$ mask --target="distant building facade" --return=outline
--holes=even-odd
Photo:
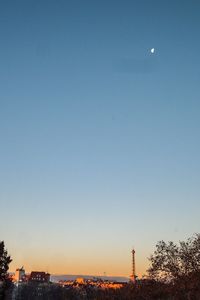
[[[76,282],[79,284],[85,284],[85,282],[86,282],[84,278],[80,277],[78,277],[77,279],[76,277]]]
[[[78,289],[83,286],[83,285],[89,287],[87,288],[104,289],[119,289],[126,286],[128,284],[125,282],[116,282],[107,280],[103,280],[99,278],[95,279],[87,279],[79,277],[75,280],[63,280],[59,281],[59,284],[64,287],[66,286],[67,287],[78,288]]]
[[[25,271],[23,267],[21,268],[16,269],[14,279],[17,283],[18,282],[24,281],[25,277]]]
[[[50,274],[48,273],[36,271],[32,271],[29,277],[29,282],[44,283],[49,283],[50,281]]]

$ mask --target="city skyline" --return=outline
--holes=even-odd
[[[16,281],[20,281],[19,277],[20,279],[21,275],[22,277],[26,274],[30,274],[33,272],[40,272],[45,273],[41,266],[40,266],[33,270],[34,269],[29,270],[28,273],[26,268],[23,263],[23,266],[19,267],[16,268],[14,272],[14,270],[10,270],[10,274],[15,274]],[[114,277],[116,277],[123,278],[133,282],[135,282],[136,278],[139,278],[136,273],[135,270],[135,251],[133,248],[131,252],[130,265],[130,269],[132,270],[130,276],[121,276],[119,275]],[[112,274],[108,275],[105,271],[101,274],[82,274],[80,273],[79,275],[86,276],[109,277],[107,278],[112,277]],[[49,275],[55,276],[53,275],[57,276],[61,275],[62,276],[66,275],[68,276],[72,275],[72,276],[77,275],[79,274],[68,274],[64,272],[60,274],[51,274]],[[46,270],[46,273],[49,274],[49,271],[50,270]],[[38,269],[37,270],[37,271],[34,270]]]
[[[84,274],[78,271],[81,271],[77,269],[77,272],[76,274],[75,273],[71,273],[71,274],[65,272],[59,273],[53,273],[50,275],[61,275],[65,274],[72,275],[78,274],[88,276],[86,275],[92,276],[90,275],[107,277],[112,276],[116,276],[120,277],[122,276],[128,278],[132,281],[134,282],[136,278],[138,276],[136,272],[135,273],[136,267],[134,266],[138,263],[135,263],[135,249],[132,249],[130,253],[131,254],[129,258],[130,262],[129,261],[130,267],[130,273],[129,275],[121,274],[120,276],[120,270],[118,270],[116,274],[107,274],[107,272],[105,271],[101,273],[98,269],[98,272],[94,274]],[[43,272],[44,271],[42,267],[37,263],[36,262],[35,267],[31,268],[30,267],[30,263],[26,264],[28,265],[28,269],[26,268],[24,262],[22,265],[21,263],[21,269],[25,269],[30,273],[34,270],[41,271]],[[14,262],[14,258],[13,257],[12,265],[12,270],[10,267],[10,272],[13,273],[14,273],[19,270],[20,270],[20,267],[16,265],[18,264],[17,263],[13,263]],[[48,274],[49,273],[49,269],[47,266],[45,270]],[[96,269],[96,265],[95,263],[95,267]],[[139,277],[141,277],[141,275],[140,273],[140,275]],[[66,270],[64,269],[63,269],[64,271]],[[146,275],[144,274],[142,274],[142,275]]]
[[[21,0],[16,1],[11,0],[0,2],[0,207],[0,240],[4,241],[13,261],[10,266],[11,271],[25,264],[27,271],[41,269],[56,274],[82,274],[131,276],[130,250],[134,247],[137,255],[136,274],[142,276],[148,267],[148,257],[153,253],[155,244],[160,240],[173,241],[185,240],[199,230],[200,143],[199,139],[200,121],[200,84],[199,80],[200,50],[199,32],[200,24],[199,12],[200,6],[199,1],[176,0],[172,1],[146,0],[107,1]]]

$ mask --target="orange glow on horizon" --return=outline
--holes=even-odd
[[[9,272],[15,272],[16,269],[23,266],[28,274],[32,271],[43,271],[51,273],[49,274],[61,275],[59,274],[80,275],[107,276],[111,276],[128,277],[129,279],[131,272],[131,265],[126,266],[121,264],[115,265],[109,265],[109,268],[106,269],[106,265],[98,264],[94,265],[90,263],[87,267],[83,265],[77,264],[66,264],[59,262],[51,262],[51,264],[46,264],[43,260],[33,261],[32,262],[24,260],[22,264],[22,262],[13,261],[10,265]],[[141,266],[137,266],[136,273],[138,277],[142,277],[146,273],[147,265]]]
[[[131,252],[126,250],[124,251],[113,252],[112,249],[106,249],[106,251],[92,251],[95,249],[88,247],[87,251],[81,251],[76,247],[74,252],[69,247],[67,252],[63,248],[55,249],[50,248],[48,252],[47,249],[38,247],[36,248],[23,249],[14,256],[14,248],[11,252],[11,256],[13,260],[10,266],[10,272],[15,272],[16,269],[24,266],[26,272],[29,273],[32,271],[41,271],[48,272],[51,274],[85,275],[102,276],[120,276],[129,278],[132,272],[132,257]],[[136,264],[136,274],[139,278],[146,274],[146,270],[148,269],[148,260],[145,258],[149,255],[142,250],[136,250],[135,262]]]

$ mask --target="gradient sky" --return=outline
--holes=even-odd
[[[84,274],[131,275],[131,247],[136,248],[136,268],[139,275],[144,273],[148,265],[147,257],[151,254],[158,240],[183,240],[200,230],[199,212],[200,208],[200,141],[199,137],[200,123],[200,20],[199,16],[200,4],[199,0],[150,0],[101,1],[87,0],[20,0],[16,1],[4,0],[0,2],[0,240],[4,240],[12,259],[11,270],[23,265],[27,271],[42,270],[53,273]],[[155,54],[149,53],[154,46]]]

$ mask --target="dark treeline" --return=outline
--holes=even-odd
[[[83,286],[77,289],[73,288],[66,288],[55,284],[47,285],[34,285],[28,284],[20,287],[16,296],[15,300],[35,300],[39,299],[46,300],[80,300],[84,299],[93,300],[159,300],[200,300],[200,275],[195,279],[195,283],[191,281],[189,286],[187,290],[183,287],[181,282],[176,284],[172,284],[162,283],[157,281],[151,280],[145,280],[139,283],[135,284],[131,283],[120,289],[115,290],[113,289],[106,289],[106,290],[90,288],[86,286]]]

